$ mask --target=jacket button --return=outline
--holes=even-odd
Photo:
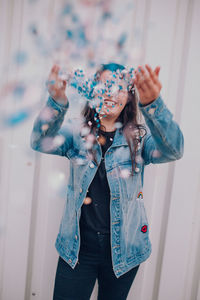
[[[78,237],[77,236],[76,234],[75,237],[76,241]]]
[[[81,189],[83,188],[80,188],[80,192],[81,194],[83,190]]]
[[[68,260],[71,264],[72,260],[71,259]]]
[[[90,165],[90,168],[94,168],[94,164],[92,162]]]
[[[137,166],[135,169],[135,172],[139,172],[140,170]]]

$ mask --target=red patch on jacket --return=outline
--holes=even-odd
[[[145,226],[142,226],[141,230],[144,234],[147,230],[147,225],[143,225]]]

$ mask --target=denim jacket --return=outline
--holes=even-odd
[[[161,94],[160,96],[148,105],[142,105],[139,101],[138,105],[145,119],[147,134],[143,137],[137,150],[137,157],[141,157],[137,164],[135,171],[134,176],[120,176],[120,174],[129,174],[132,166],[128,143],[122,131],[117,128],[112,144],[105,153],[105,165],[110,192],[110,210],[111,226],[110,230],[111,247],[113,270],[117,278],[147,259],[150,255],[152,251],[152,246],[149,237],[149,225],[146,213],[142,191],[143,187],[143,179],[144,167],[149,164],[164,163],[177,160],[183,156],[184,142],[183,135],[177,123],[173,120],[173,116],[163,101]],[[70,160],[70,174],[68,184],[66,190],[66,201],[57,237],[55,242],[55,246],[60,256],[74,269],[78,261],[78,257],[80,246],[80,234],[79,223],[81,212],[81,208],[89,186],[93,179],[100,163],[102,155],[100,143],[96,143],[96,157],[98,165],[88,155],[87,147],[85,147],[85,141],[77,128],[76,120],[69,120],[62,126],[65,114],[68,110],[69,102],[65,105],[58,103],[49,96],[48,100],[35,121],[31,135],[30,145],[33,150],[45,153],[64,156]],[[44,117],[46,113],[51,115],[50,119]]]

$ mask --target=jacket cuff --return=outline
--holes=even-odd
[[[165,105],[165,104],[160,94],[153,102],[149,103],[151,104],[143,105],[143,104],[139,102],[138,105],[141,111],[145,116],[150,117],[154,117],[158,116],[163,109],[164,109]]]
[[[55,109],[60,111],[61,112],[66,112],[69,106],[69,102],[68,100],[67,104],[63,104],[59,103],[56,101],[50,96],[49,96],[47,101],[47,105]]]

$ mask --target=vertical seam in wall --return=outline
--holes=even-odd
[[[166,89],[166,97],[168,100],[168,95],[170,90],[171,84],[171,77],[172,79],[171,73],[173,73],[174,63],[175,58],[176,60],[176,48],[173,46],[176,45],[177,30],[174,30],[173,37],[172,45],[173,45],[171,50],[170,59],[170,68],[168,81],[168,85]],[[177,0],[176,11],[176,15],[174,24],[174,28],[177,28],[178,24],[180,5],[181,4],[180,0]]]
[[[159,256],[158,254],[156,269],[154,283],[152,300],[159,300],[158,296],[159,294],[160,283],[162,268],[164,254],[165,246],[166,235],[167,231],[167,227],[169,216],[169,212],[170,208],[172,191],[174,176],[175,162],[170,162],[172,163],[169,163],[167,179],[166,187],[164,195],[164,202],[162,216],[162,220],[161,227],[159,245],[158,250]],[[168,187],[170,187],[169,191]]]
[[[32,299],[32,293],[35,292],[36,294],[35,297],[39,299],[40,297],[41,299],[42,292],[43,291],[38,291],[39,286],[33,286],[33,273],[34,263],[35,265],[34,257],[36,238],[37,220],[39,200],[38,198],[39,192],[40,171],[41,163],[41,154],[37,152],[35,152],[35,166],[33,180],[33,187],[31,211],[31,216],[29,234],[29,238],[27,256],[27,263],[26,278],[25,293],[24,300]],[[49,18],[53,18],[55,16],[51,13],[55,10],[56,1],[52,0],[48,7],[48,16],[47,20],[48,22]],[[43,99],[46,97],[46,90],[44,89],[41,93],[40,101],[37,106],[40,108],[41,104],[43,105],[44,103]],[[40,295],[36,293],[38,292],[41,294]],[[52,30],[52,25],[51,28]],[[36,288],[37,290],[34,289]]]
[[[165,214],[163,214],[163,219],[161,231],[161,236],[159,246],[159,253],[161,253],[158,259],[156,276],[155,277],[155,281],[152,299],[156,299],[158,300],[160,284],[161,274],[164,255],[164,250],[166,237],[168,220],[169,216],[173,187],[175,168],[175,162],[170,164],[168,174],[165,195],[164,210]],[[176,103],[175,116],[178,123],[180,122],[183,103],[183,96],[184,88],[183,88],[185,81],[185,74],[186,72],[185,67],[188,59],[189,41],[191,30],[192,11],[193,5],[193,0],[189,0],[187,4],[187,14],[184,31],[184,36],[183,49],[181,57],[181,60],[178,84],[177,100]],[[180,0],[177,6],[179,7]],[[172,187],[168,190],[168,187]]]
[[[7,9],[5,13],[6,14],[9,16],[10,16],[10,22],[8,17],[8,22],[9,26],[8,27],[10,31],[13,21],[13,7],[12,3],[9,3],[9,1],[6,7]],[[5,252],[6,236],[7,226],[5,226],[4,229],[4,239],[1,238],[1,242],[3,243],[2,252],[2,261],[5,262],[4,256],[5,258]],[[4,264],[1,269],[2,270],[2,274],[1,275],[2,281],[0,287],[0,296],[2,296],[3,290],[3,284],[4,276],[3,278],[4,272],[3,273],[4,268]],[[5,195],[8,195],[9,193],[9,189],[10,175],[10,171],[7,176],[8,182],[6,189]],[[6,209],[5,214],[6,214],[5,219],[5,220],[8,220],[8,212],[9,202],[7,201]],[[11,159],[8,160],[9,166],[8,164],[7,168],[10,169],[11,161]],[[8,76],[8,70],[7,72],[7,78]],[[6,221],[5,224],[9,223]],[[9,10],[10,6],[11,8],[9,12]],[[12,136],[11,137],[12,139]],[[4,200],[5,202],[5,199]]]
[[[194,0],[188,0],[187,10],[187,14],[184,31],[184,37],[183,50],[181,58],[181,64],[179,77],[177,97],[175,115],[176,115],[176,119],[179,123],[181,120],[181,115],[183,103],[184,85],[185,87],[186,77],[186,73],[188,57],[189,50],[190,44],[191,29],[192,23],[192,17],[194,4]]]
[[[187,15],[185,27],[185,37],[183,47],[183,55],[182,55],[180,72],[179,81],[179,87],[177,95],[176,112],[176,117],[179,122],[181,121],[181,114],[183,106],[183,102],[184,88],[186,81],[186,69],[187,71],[190,44],[190,40],[192,27],[192,23],[194,7],[194,0],[189,0],[188,3]],[[200,275],[200,269],[199,258],[197,254],[196,259],[196,267],[193,274],[193,285],[191,289],[192,294],[190,299],[197,299],[198,290],[198,286]],[[189,268],[190,261],[188,256],[187,267],[188,270]],[[185,277],[185,282],[186,284],[187,280],[187,276],[188,272],[186,272]],[[198,240],[198,250],[200,247],[200,237]],[[187,288],[187,285],[185,284],[185,289]],[[187,295],[185,294],[183,290],[183,295]]]
[[[146,47],[148,35],[149,29],[148,31],[149,23],[150,14],[151,6],[151,0],[146,0],[145,5],[144,23],[143,29],[142,42],[141,44],[143,46],[141,47],[143,50],[142,55],[140,63],[142,64],[144,63],[144,59],[146,56]]]
[[[137,7],[138,1],[136,0],[134,1],[132,2],[134,2],[133,15],[132,24],[131,26],[133,34],[131,34],[130,43],[131,46],[134,50],[135,45],[134,44],[134,36],[136,25],[136,20],[135,22],[136,18],[137,12],[138,5]]]
[[[197,245],[196,249],[196,253],[194,261],[194,267],[192,276],[192,280],[189,281],[192,282],[192,286],[190,288],[190,297],[189,299],[193,300],[197,300],[198,294],[199,285],[200,279],[200,262],[199,258],[200,248],[200,235],[198,234],[197,237],[197,243],[194,243]],[[189,295],[187,291],[188,287],[187,283],[187,279],[190,273],[190,253],[188,253],[188,257],[187,268],[185,275],[184,286],[183,296],[184,294],[184,300],[188,300],[187,296]],[[193,213],[194,219],[196,222],[196,226],[198,229],[198,233],[199,233],[199,226],[200,222],[196,220],[199,220],[199,215],[200,209],[199,198],[197,197],[195,202],[196,204],[194,207],[194,211]],[[192,248],[193,239],[194,241],[196,232],[193,231],[190,237],[190,244]],[[196,194],[199,195],[200,193],[200,180],[197,186],[197,190]],[[200,173],[199,171],[198,178],[200,178]],[[193,221],[192,224],[194,223]]]
[[[33,262],[34,248],[36,236],[36,228],[37,218],[38,198],[39,189],[38,191],[39,184],[40,166],[41,157],[40,154],[36,152],[35,155],[35,166],[33,180],[33,187],[32,191],[33,191],[32,195],[31,216],[30,221],[29,238],[27,256],[27,262],[26,279],[25,296],[24,300],[27,300],[31,298],[32,279],[33,269]]]

